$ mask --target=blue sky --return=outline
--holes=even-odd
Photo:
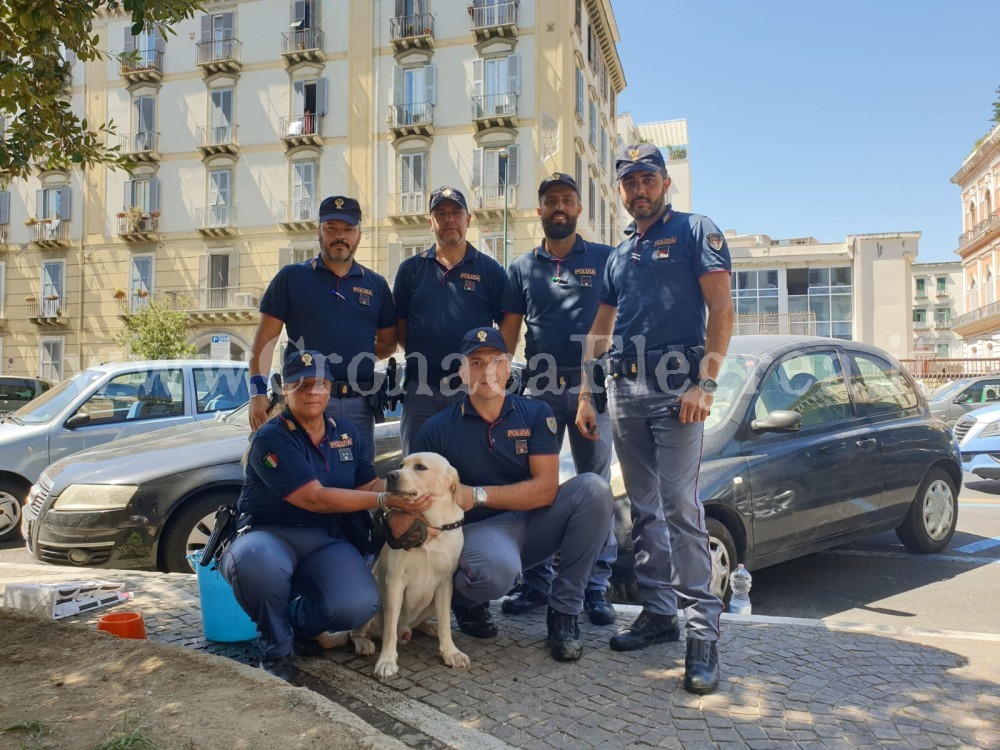
[[[1000,56],[989,36],[1000,21],[998,0],[757,0],[611,0],[622,39],[618,47],[628,85],[617,106],[639,123],[686,117],[688,122],[694,211],[709,215],[723,228],[780,238],[811,235],[822,241],[841,241],[849,233],[921,230],[920,262],[955,260],[962,212],[958,187],[950,182],[977,139],[990,130],[994,92],[1000,84]]]

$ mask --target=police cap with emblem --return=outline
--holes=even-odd
[[[576,191],[579,196],[580,193],[579,188],[575,179],[568,174],[556,172],[543,179],[538,188],[538,196],[542,197],[547,190],[551,187],[558,184],[566,185]]]
[[[464,210],[468,211],[468,208],[465,197],[460,191],[454,188],[443,186],[433,191],[431,194],[428,211],[433,211],[442,201],[452,201]]]
[[[362,216],[359,204],[355,199],[343,196],[331,196],[323,200],[320,206],[318,219],[321,223],[330,220],[340,220],[356,226],[360,223]]]
[[[498,329],[491,327],[482,327],[473,329],[466,333],[462,340],[460,350],[460,355],[467,356],[482,348],[493,348],[507,354],[506,344]]]
[[[616,160],[615,165],[618,180],[633,172],[640,171],[647,171],[658,172],[666,176],[667,172],[662,154],[656,145],[645,143],[626,146],[619,154]]]
[[[308,377],[333,381],[329,366],[328,358],[319,351],[311,350],[295,350],[288,353],[283,364],[282,376],[284,384],[288,385]]]

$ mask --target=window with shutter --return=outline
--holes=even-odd
[[[0,225],[6,225],[10,223],[10,204],[11,194],[6,191],[0,191]]]

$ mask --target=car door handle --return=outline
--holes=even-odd
[[[858,440],[856,443],[858,447],[864,450],[870,450],[876,447],[878,441],[874,438],[868,438],[866,439]]]

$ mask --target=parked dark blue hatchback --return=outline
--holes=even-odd
[[[718,379],[720,385],[706,429],[699,492],[705,505],[713,554],[713,586],[719,594],[727,593],[729,573],[738,561],[756,569],[892,528],[909,550],[936,553],[950,542],[957,522],[957,502],[962,476],[957,445],[945,424],[931,416],[921,391],[896,360],[876,347],[836,339],[784,336],[736,336]]]

